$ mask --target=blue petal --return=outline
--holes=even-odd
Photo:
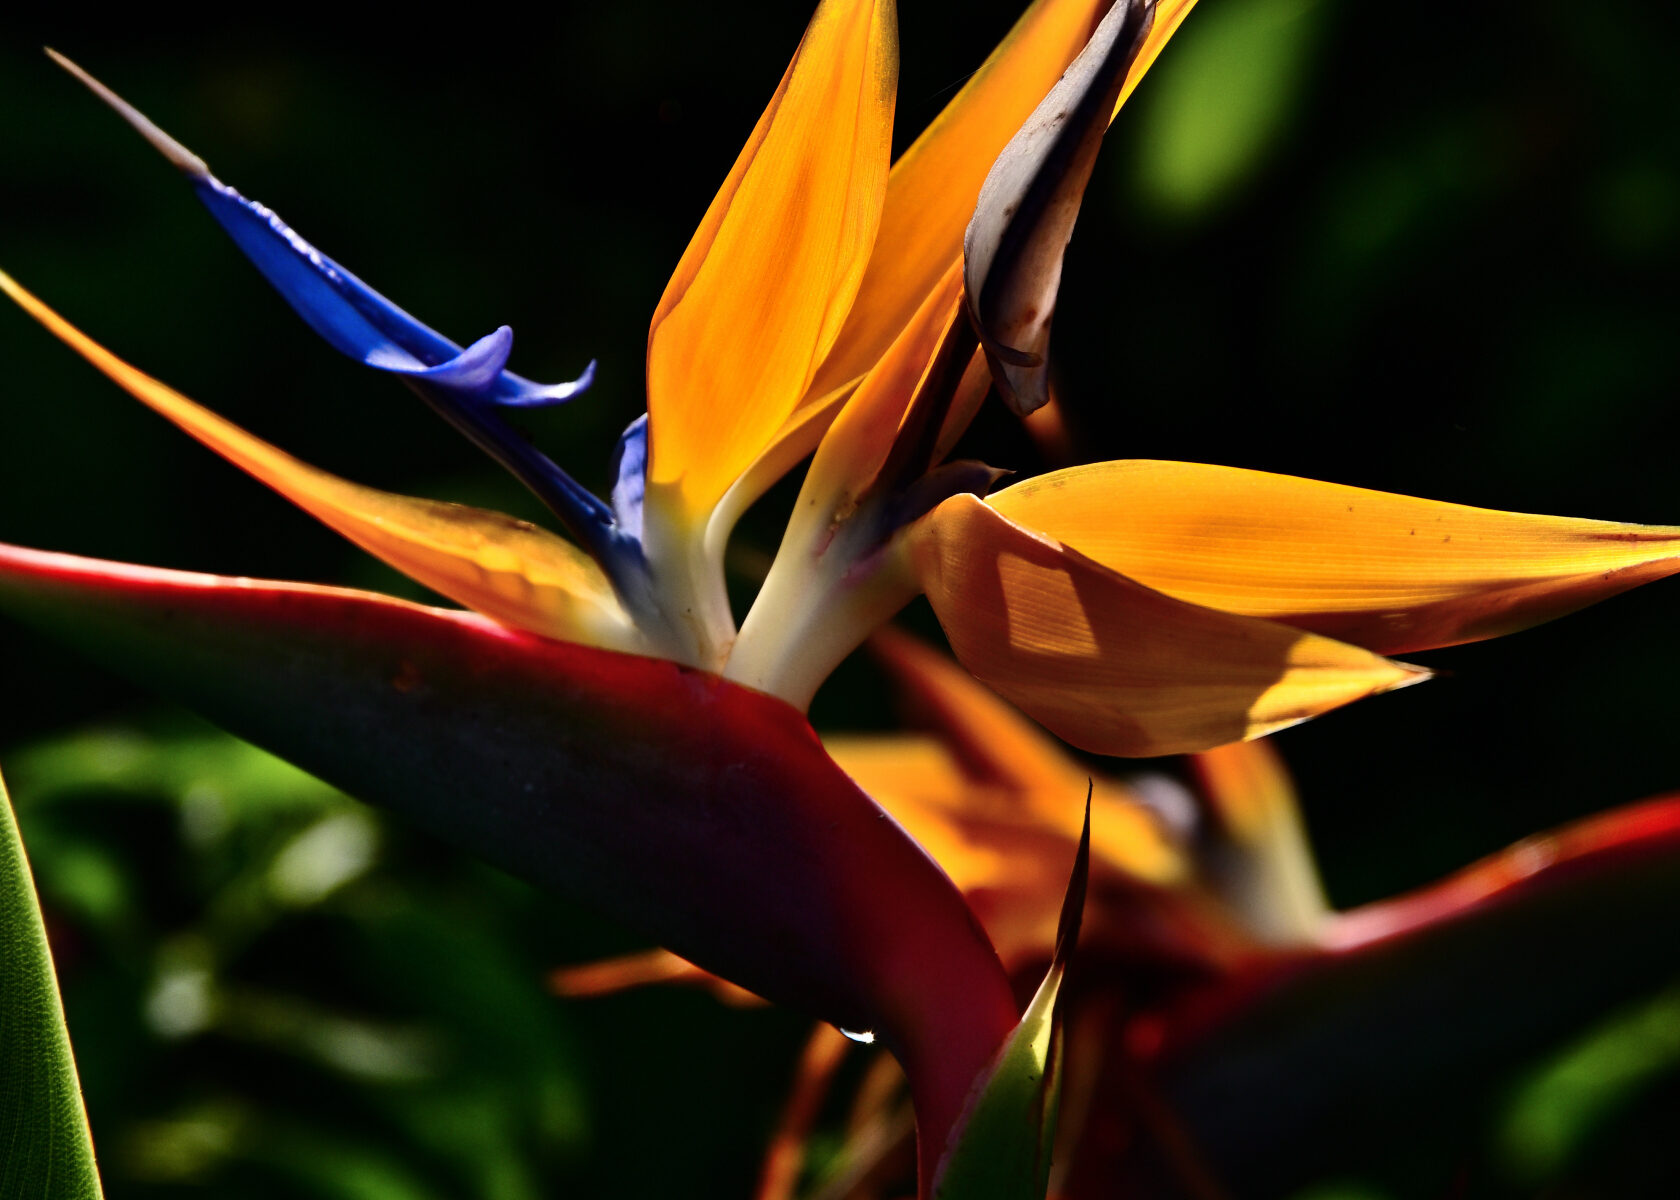
[[[563,402],[587,388],[594,379],[593,361],[576,381],[551,385],[539,384],[504,369],[512,346],[512,332],[505,326],[464,349],[400,309],[300,236],[269,209],[215,179],[200,159],[74,63],[49,50],[50,55],[96,94],[185,175],[214,218],[303,320],[338,351],[371,367],[398,375],[441,415],[503,465],[543,501],[602,566],[626,600],[645,594],[649,585],[638,533],[628,534],[616,526],[611,508],[578,484],[501,418],[497,408],[539,406]]]
[[[442,416],[516,476],[556,514],[574,536],[616,577],[613,559],[640,560],[639,538],[614,527],[611,510],[501,419],[497,408],[538,406],[562,402],[588,387],[594,376],[593,362],[576,382],[542,386],[504,369],[512,347],[512,331],[504,326],[464,349],[402,310],[306,241],[267,207],[250,200],[205,172],[190,175],[195,191],[224,230],[304,321],[337,350],[371,367],[401,376]]]
[[[639,540],[642,533],[647,457],[648,417],[645,413],[630,424],[621,436],[613,455],[612,472],[615,480],[611,496],[612,509],[618,529],[628,536]]]
[[[416,371],[402,369],[417,380],[446,390],[477,394],[488,390],[502,371],[511,353],[513,338],[511,327],[502,326],[444,363]]]
[[[379,370],[408,375],[433,372],[464,355],[461,347],[402,310],[300,236],[271,210],[207,174],[193,178],[194,190],[220,225],[308,325],[340,352]],[[504,369],[506,354],[488,379],[452,384],[447,373],[433,374],[434,382],[464,399],[527,407],[563,402],[585,389],[593,379],[593,363],[576,382],[541,385]]]

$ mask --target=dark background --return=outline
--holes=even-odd
[[[1053,348],[1077,458],[1163,457],[1255,467],[1505,509],[1679,522],[1675,261],[1680,247],[1680,31],[1669,7],[1612,0],[1424,8],[1278,0],[1204,0],[1110,135],[1070,253]],[[366,483],[538,515],[513,485],[394,384],[344,362],[292,318],[152,152],[38,52],[45,41],[80,61],[250,194],[405,307],[462,342],[512,324],[517,371],[547,382],[601,363],[592,393],[527,425],[551,455],[599,489],[616,432],[643,407],[641,365],[648,317],[692,229],[779,76],[807,16],[802,5],[620,1],[454,27],[241,14],[210,28],[58,25],[40,12],[12,22],[0,51],[0,265],[118,353],[307,461]],[[1281,734],[1333,898],[1348,905],[1417,885],[1541,827],[1680,786],[1672,681],[1680,671],[1672,582],[1500,642],[1417,656],[1445,677]],[[505,937],[507,993],[484,1003],[524,1013],[551,1056],[544,1124],[507,1135],[541,1194],[669,1191],[647,1148],[667,1145],[684,1194],[743,1195],[801,1024],[787,1015],[725,1013],[701,996],[638,996],[581,1008],[519,996],[525,974],[630,943],[624,936],[390,828],[369,887],[435,913],[461,944]],[[396,578],[130,401],[21,315],[0,315],[0,539],[173,567],[401,589]],[[244,1104],[230,1152],[174,1174],[112,1149],[111,1195],[175,1195],[185,1180],[315,1196],[524,1195],[519,1186],[417,1170],[435,1191],[305,1180],[295,1161],[340,1145],[304,1118],[315,1083],[273,1045],[253,1051],[228,1030],[124,1052],[125,1004],[155,988],[164,944],[198,919],[226,880],[160,880],[143,847],[179,841],[172,809],[116,804],[108,782],[65,803],[64,836],[123,811],[98,846],[144,910],[115,975],[66,985],[102,1150],[148,1122]],[[335,962],[363,966],[321,1002],[449,1027],[452,1011],[399,1011],[456,969],[438,952],[406,965],[377,919],[340,894],[336,910],[277,921],[227,960],[278,995]],[[24,759],[80,727],[141,724],[174,746],[206,735],[113,679],[13,630],[0,630],[7,696],[0,760]],[[899,147],[936,112],[1014,17],[1013,3],[903,4]],[[882,711],[855,670],[817,700],[819,726],[868,725]],[[1002,413],[989,412],[973,444],[997,465],[1033,471],[1042,460]],[[284,1171],[250,1150],[272,1113],[303,1142]],[[338,1100],[400,1145],[427,1140],[374,1102]],[[775,496],[742,525],[743,544],[775,547]],[[1637,1111],[1582,1167],[1641,1144]],[[297,831],[283,821],[256,839],[272,850]],[[27,838],[32,798],[15,777]],[[89,960],[106,936],[85,921]],[[86,1065],[95,1042],[112,1065]]]

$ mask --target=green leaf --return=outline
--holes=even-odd
[[[1051,966],[1019,1024],[1004,1044],[988,1074],[978,1084],[933,1179],[932,1193],[935,1200],[1040,1200],[1047,1193],[1059,1098],[1063,1048],[1059,994],[1068,960],[1077,941],[1089,875],[1090,795],[1088,791],[1084,829],[1062,911]]]
[[[341,794],[301,770],[245,742],[195,722],[184,727],[146,728],[100,727],[65,733],[21,750],[8,763],[10,776],[32,805],[48,804],[96,789],[141,803],[172,802],[196,793],[238,797],[236,817],[247,820],[267,812],[316,812],[334,807]]]
[[[1506,1175],[1526,1190],[1551,1182],[1576,1160],[1587,1144],[1645,1091],[1680,1067],[1680,985],[1674,985],[1652,998],[1620,1011],[1538,1069],[1518,1087],[1499,1129],[1496,1150]]]
[[[1136,180],[1144,201],[1164,214],[1192,221],[1213,211],[1253,175],[1289,128],[1302,98],[1322,26],[1317,0],[1230,0],[1198,11],[1154,70],[1147,102],[1138,114]]]
[[[76,1200],[102,1196],[50,952],[31,874],[4,786],[0,782],[0,1148],[0,1195],[12,1200]]]

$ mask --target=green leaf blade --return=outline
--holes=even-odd
[[[102,1194],[52,961],[31,874],[4,785],[0,781],[0,1195],[12,1200],[99,1200]]]

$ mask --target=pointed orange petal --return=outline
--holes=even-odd
[[[834,760],[929,853],[962,892],[1009,972],[1047,960],[1053,944],[1070,855],[1082,827],[1083,806],[1075,801],[1085,788],[1085,776],[1078,779],[1074,795],[1063,791],[1039,798],[1036,806],[1049,810],[1050,820],[1041,819],[1028,796],[968,776],[946,746],[922,737],[877,736],[828,739],[824,743]],[[1115,863],[1097,859],[1104,872],[1117,872],[1136,885],[1130,861]],[[1062,820],[1060,809],[1072,814],[1072,822]],[[1121,841],[1122,854],[1133,849]]]
[[[826,525],[832,521],[838,510],[855,503],[860,493],[874,480],[891,449],[912,400],[939,351],[943,334],[959,316],[962,281],[960,270],[953,266],[940,280],[884,355],[876,362],[824,435],[802,489],[787,539],[800,540],[799,529],[807,514]]]
[[[1036,883],[1044,882],[1053,901],[1060,899],[1055,869],[1043,870],[1043,859],[1065,870],[1066,851],[1076,839],[1082,822],[1082,807],[1065,796],[1058,797],[1074,815],[1073,833],[1034,820],[1021,806],[1021,795],[999,785],[974,779],[945,744],[926,736],[836,736],[824,740],[824,747],[852,780],[890,813],[939,864],[971,902],[977,889],[1007,889],[1015,893],[1032,891]]]
[[[970,494],[951,498],[910,529],[909,558],[958,657],[974,674],[1065,740],[1093,752],[1129,756],[1185,753],[1262,735],[1364,697],[1423,680],[1428,673],[1338,642],[1284,626],[1184,603],[1140,585],[1048,537],[1015,524]]]
[[[913,796],[945,803],[980,787],[963,764],[941,740],[927,735],[834,735],[823,738],[824,749],[862,789],[880,802],[883,796]]]
[[[823,0],[774,96],[688,247],[652,319],[647,362],[650,426],[649,487],[678,491],[681,509],[691,514],[707,512],[785,424],[843,326],[876,237],[889,162],[897,62],[895,6],[888,0]]]
[[[424,585],[492,619],[546,636],[607,648],[633,650],[641,645],[634,626],[620,607],[604,574],[583,552],[549,532],[498,513],[388,493],[347,482],[286,455],[112,355],[0,271],[0,288],[59,338],[148,407],[375,556]]]
[[[845,324],[800,403],[756,461],[746,469],[729,501],[728,525],[774,482],[810,453],[853,389],[890,346],[949,269],[961,261],[961,238],[992,162],[1080,50],[1108,6],[1108,0],[1037,0],[947,107],[892,167],[875,247]],[[1162,0],[1148,38],[1130,72],[1121,99],[1122,104],[1196,0]],[[979,352],[974,382],[954,411],[970,415],[991,383]],[[967,425],[952,421],[957,434]]]
[[[754,1200],[791,1200],[798,1195],[798,1185],[804,1172],[807,1144],[829,1094],[834,1077],[852,1044],[840,1031],[829,1025],[819,1023],[813,1030],[800,1059],[793,1087],[785,1103],[775,1132],[767,1147]]]
[[[1091,832],[1094,859],[1151,882],[1164,883],[1182,878],[1188,867],[1158,818],[1126,787],[1113,780],[1093,776],[1086,765],[944,653],[905,634],[884,628],[871,639],[871,648],[918,710],[932,723],[971,777],[969,793],[980,791],[975,783],[1010,793],[1009,810],[984,809],[988,816],[1012,815],[1018,821],[1042,824],[1072,842],[1080,836],[1081,818],[1078,802],[1081,789],[1091,784],[1093,810],[1098,815]],[[972,797],[957,793],[951,802],[977,814],[982,808]]]
[[[1500,636],[1560,616],[1644,583],[1680,572],[1680,529],[1500,512],[1236,468],[1156,461],[1122,461],[1068,469],[1013,485],[989,499],[997,510],[1140,582],[1187,601],[1324,633],[1384,653],[1407,652]]]
[[[683,984],[704,987],[726,1004],[743,1007],[763,1005],[765,1001],[748,991],[720,978],[665,949],[656,948],[609,959],[557,968],[547,977],[548,989],[556,995],[577,999],[606,995],[653,984]]]
[[[1109,6],[1109,0],[1037,0],[951,102],[893,166],[876,247],[851,314],[810,391],[813,399],[862,376],[884,351],[951,264],[960,258],[962,238],[983,182],[997,156],[1076,57]],[[1127,80],[1124,100],[1192,6],[1195,0],[1168,0],[1157,4],[1154,28]]]
[[[744,511],[822,441],[839,413],[844,409],[862,382],[856,380],[813,401],[802,402],[765,451],[741,474],[718,507],[713,527],[726,533]],[[942,461],[968,427],[993,384],[983,352],[977,349],[958,385],[939,437],[933,461]],[[919,324],[925,316],[931,322],[947,310],[938,285],[901,335],[900,342],[939,331]],[[960,260],[952,263],[948,277],[960,282]],[[896,352],[890,346],[877,368]]]
[[[1025,14],[958,94],[892,168],[877,243],[854,308],[812,387],[814,397],[861,377],[887,349],[927,295],[960,256],[962,235],[990,165],[1086,42],[1107,4],[1104,0],[1039,0]]]
[[[945,654],[907,634],[885,627],[872,637],[868,647],[891,674],[899,692],[909,700],[912,716],[932,723],[974,777],[1020,791],[1059,791],[1071,785],[1081,789],[1089,773],[1063,747]],[[1062,805],[1071,812],[1078,805],[1064,798]],[[1080,815],[1074,812],[1073,825],[1076,835]]]

